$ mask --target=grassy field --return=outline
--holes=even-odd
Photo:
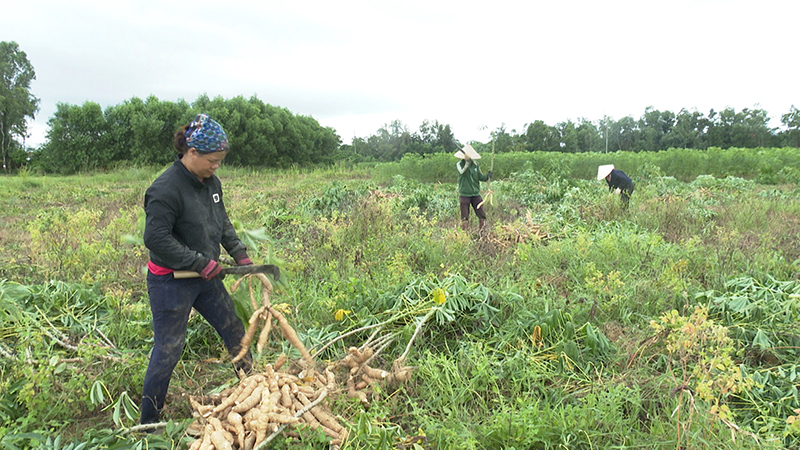
[[[488,228],[481,236],[473,214],[469,232],[459,230],[454,158],[437,157],[369,167],[259,172],[229,167],[220,168],[229,213],[256,263],[279,263],[287,278],[274,294],[273,303],[287,303],[287,317],[307,348],[318,349],[335,337],[382,321],[392,339],[375,363],[386,368],[409,347],[407,363],[416,368],[409,382],[375,389],[368,407],[341,392],[328,400],[351,436],[342,448],[509,449],[683,449],[797,448],[800,444],[800,266],[800,195],[786,149],[763,149],[759,157],[727,157],[727,167],[686,163],[686,152],[620,155],[617,164],[638,184],[627,211],[604,184],[593,179],[593,167],[609,160],[603,155],[535,155],[535,164],[515,154],[496,159],[498,178],[486,186]],[[153,336],[143,270],[148,256],[141,242],[143,192],[162,169],[128,169],[63,178],[23,174],[0,178],[0,287],[0,446],[7,448],[179,448],[192,440],[184,434],[192,412],[186,396],[215,393],[237,382],[219,338],[201,317],[192,317],[186,348],[174,375],[164,416],[171,425],[158,437],[131,431]],[[370,330],[350,334],[315,357],[320,364],[339,360],[349,348],[370,340]],[[281,352],[298,359],[297,351],[275,333],[257,363],[271,363]],[[306,431],[300,437],[273,441],[273,448],[320,448],[323,437]],[[246,321],[248,298],[244,289],[234,294]],[[661,166],[674,168],[667,177]]]

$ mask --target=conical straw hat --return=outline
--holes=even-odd
[[[472,148],[470,144],[466,144],[464,148],[456,152],[454,156],[461,159],[465,159],[465,154],[469,156],[473,160],[481,159],[481,156]]]
[[[614,169],[615,168],[613,164],[609,164],[611,165],[601,165],[598,167],[597,180],[601,180],[607,177]]]

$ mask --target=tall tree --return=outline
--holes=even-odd
[[[450,125],[441,124],[437,121],[431,122],[425,119],[419,129],[419,137],[422,148],[423,154],[427,154],[441,152],[454,152],[461,147],[456,140],[451,130]]]
[[[2,156],[3,169],[8,171],[9,163],[9,150],[14,136],[23,138],[27,136],[27,118],[33,119],[38,111],[39,99],[32,95],[30,91],[31,81],[35,79],[35,70],[28,60],[26,53],[20,50],[16,42],[8,42],[2,41],[0,45],[0,84],[0,152]]]
[[[706,132],[711,122],[698,110],[689,111],[684,108],[676,115],[674,126],[667,132],[662,141],[665,148],[679,148],[705,150],[708,146],[706,142]]]
[[[570,120],[556,124],[561,137],[560,142],[561,151],[567,153],[576,153],[580,151],[578,130],[575,123]]]
[[[542,120],[537,120],[525,126],[525,150],[530,152],[537,151],[552,151],[550,152],[560,151],[560,134],[557,128],[552,126],[546,125]]]
[[[495,149],[497,153],[503,153],[511,151],[513,143],[512,136],[506,131],[505,124],[501,124],[501,126],[496,129],[493,136]],[[512,129],[512,133],[514,132]]]
[[[41,160],[46,171],[67,174],[108,167],[115,155],[107,150],[115,147],[109,140],[108,127],[101,106],[93,102],[85,102],[82,106],[58,103],[56,113],[47,121],[50,128],[47,134],[48,141],[41,149]]]
[[[642,150],[649,151],[655,151],[667,149],[663,141],[675,123],[675,115],[669,111],[660,111],[649,105],[645,110],[644,115],[639,119],[638,124],[641,140],[639,144]]]
[[[599,128],[586,118],[580,118],[576,129],[576,133],[578,141],[578,151],[583,152],[602,152],[605,148],[605,142],[599,131]]]
[[[708,129],[708,135],[709,145],[726,149],[731,147],[746,148],[762,147],[768,145],[775,130],[768,127],[767,111],[760,109],[751,109],[745,108],[738,113],[732,107],[728,107],[717,113],[712,109],[709,115],[711,123]]]
[[[136,164],[148,165],[152,164],[159,165],[169,164],[174,160],[176,153],[173,147],[173,134],[178,127],[188,122],[187,116],[190,108],[187,102],[182,100],[176,103],[170,102],[163,102],[151,95],[144,101],[136,97],[117,105],[106,108],[104,112],[106,124],[108,147],[105,151],[108,155],[110,161],[130,161]]]
[[[639,132],[636,121],[629,115],[610,125],[609,135],[610,139],[609,148],[610,151],[623,151],[642,150],[638,147],[639,141]]]
[[[794,147],[800,147],[800,110],[793,105],[792,105],[788,114],[781,115],[781,122],[787,129],[781,133],[783,138],[783,145]]]

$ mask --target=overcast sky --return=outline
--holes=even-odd
[[[255,96],[265,102],[317,120],[323,126],[334,128],[346,144],[355,136],[367,137],[394,120],[400,120],[413,132],[426,120],[449,124],[458,141],[488,141],[491,131],[501,126],[521,133],[527,124],[540,119],[551,126],[569,120],[633,117],[638,120],[648,106],[677,113],[683,108],[708,114],[711,109],[766,109],[775,127],[794,104],[800,108],[798,41],[799,0],[723,0],[623,1],[619,0],[477,1],[227,1],[62,1],[8,0],[0,10],[0,41],[16,41],[36,70],[31,91],[42,101],[27,144],[34,147],[44,141],[47,125],[59,102],[78,105],[91,101],[106,107],[153,95],[163,101],[194,100],[201,95],[226,98]]]

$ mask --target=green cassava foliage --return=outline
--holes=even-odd
[[[800,401],[797,394],[800,308],[800,191],[791,175],[793,149],[713,150],[702,152],[615,153],[613,161],[600,154],[496,154],[488,229],[479,236],[473,214],[469,232],[460,231],[454,159],[450,154],[410,158],[377,167],[273,170],[224,167],[219,171],[226,193],[226,205],[255,262],[277,262],[287,277],[277,288],[271,301],[292,305],[288,318],[312,354],[336,337],[353,332],[320,352],[316,360],[331,363],[369,339],[378,323],[384,348],[374,366],[388,368],[399,356],[416,368],[409,383],[378,388],[368,408],[341,394],[330,403],[351,433],[345,448],[540,449],[673,448],[793,448],[800,444]],[[185,351],[173,377],[164,417],[171,425],[161,437],[130,433],[152,337],[142,268],[148,257],[140,242],[142,194],[161,169],[121,170],[83,177],[21,176],[0,179],[0,187],[11,193],[0,206],[0,279],[0,444],[20,448],[131,447],[174,448],[189,440],[182,433],[192,413],[182,394],[206,395],[236,383],[220,341],[202,317],[191,318]],[[614,163],[632,177],[637,187],[627,210],[594,174],[597,164]],[[257,364],[271,362],[280,353],[299,356],[287,342],[274,334]],[[301,442],[276,442],[273,448],[316,448],[318,435]],[[241,288],[233,295],[244,319],[248,316],[249,294]]]
[[[710,148],[706,150],[674,149],[658,152],[645,152],[583,153],[578,154],[534,152],[491,153],[491,146],[483,149],[479,164],[484,173],[492,169],[496,179],[507,178],[518,172],[544,173],[558,176],[568,182],[573,179],[594,179],[599,165],[612,164],[640,182],[662,182],[654,179],[669,176],[688,183],[700,175],[710,175],[721,179],[729,176],[755,180],[762,184],[796,183],[800,178],[800,148]],[[451,154],[440,153],[432,155],[407,155],[399,162],[376,166],[376,174],[386,179],[398,174],[426,182],[442,181],[452,178],[456,161]]]

